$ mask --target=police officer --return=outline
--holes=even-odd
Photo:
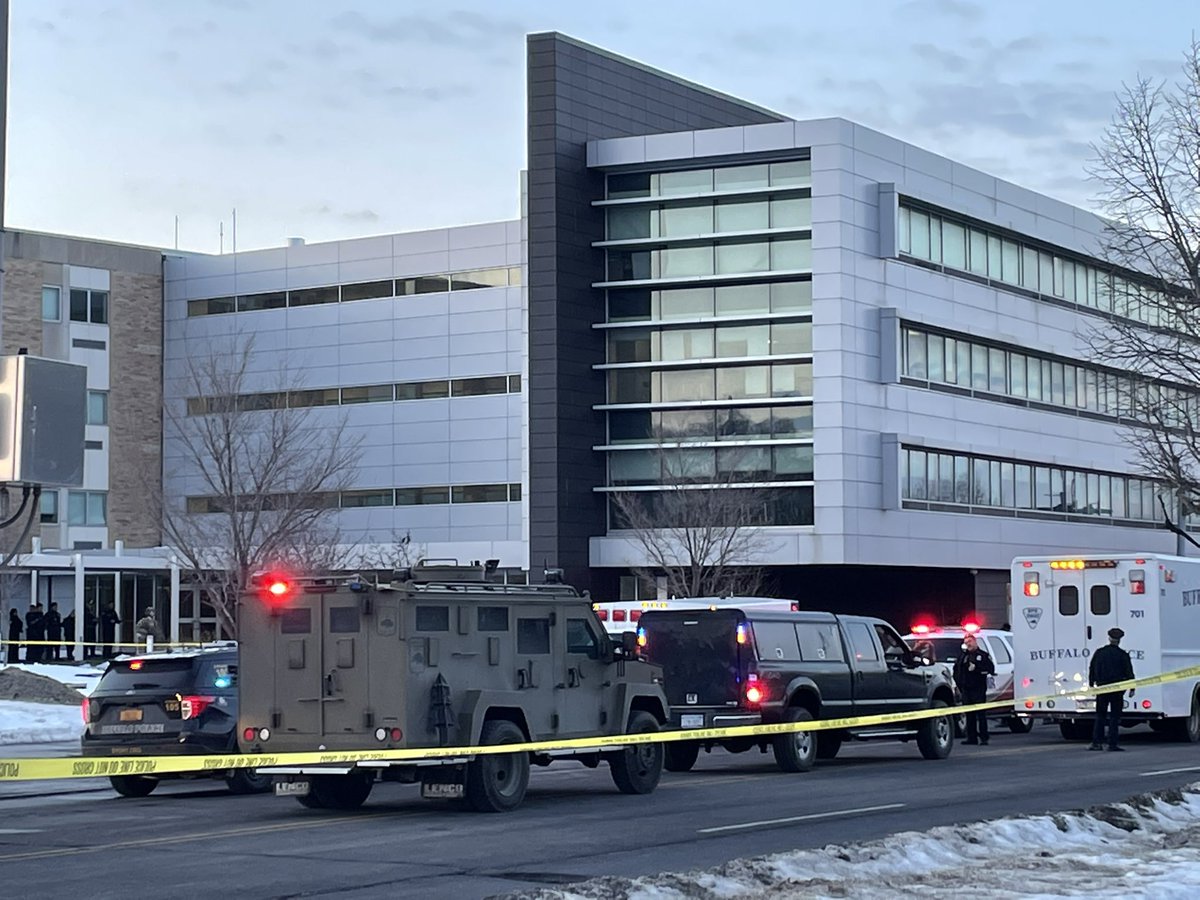
[[[962,645],[962,651],[954,666],[954,677],[962,692],[964,704],[986,703],[989,676],[995,673],[994,663],[987,651],[978,646],[977,638],[972,634],[967,634]],[[966,744],[988,745],[989,739],[986,709],[966,713]]]
[[[62,642],[62,621],[57,602],[51,601],[43,620],[47,640],[52,642]],[[43,659],[59,661],[61,652],[60,643],[55,643],[45,648]]]
[[[1133,679],[1134,675],[1130,654],[1118,645],[1125,634],[1122,629],[1115,627],[1108,631],[1109,644],[1099,649],[1092,655],[1089,667],[1089,686],[1097,687]],[[1098,751],[1103,749],[1106,721],[1109,731],[1107,750],[1112,751],[1124,751],[1118,744],[1119,729],[1124,695],[1124,691],[1110,691],[1097,694],[1095,704],[1095,722],[1092,742],[1088,749]],[[1129,693],[1132,698],[1135,690],[1131,688]]]
[[[32,643],[26,644],[26,663],[40,663],[44,654],[44,648],[41,643],[45,638],[44,613],[40,602],[31,603],[30,608],[25,617],[26,639]]]

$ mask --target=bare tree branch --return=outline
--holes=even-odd
[[[204,509],[189,509],[183,497],[163,505],[164,531],[169,543],[181,554],[194,579],[206,590],[224,631],[237,635],[236,602],[252,573],[277,566],[299,573],[344,568],[347,552],[333,523],[337,493],[350,487],[358,463],[360,438],[348,435],[344,415],[288,403],[302,385],[286,368],[277,372],[268,393],[249,392],[254,340],[237,337],[227,353],[216,352],[190,360],[180,384],[188,399],[185,409],[168,405],[165,412],[168,434],[182,451],[182,472],[195,481],[186,493],[202,498]]]
[[[1114,267],[1110,288],[1114,317],[1085,335],[1092,357],[1135,374],[1119,403],[1121,417],[1137,423],[1123,433],[1141,472],[1163,484],[1163,492],[1181,501],[1186,512],[1200,510],[1200,42],[1193,42],[1186,54],[1181,80],[1174,85],[1142,79],[1124,87],[1112,122],[1097,150],[1092,175],[1100,183],[1102,207],[1111,220],[1104,235],[1102,253]]]

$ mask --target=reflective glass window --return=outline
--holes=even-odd
[[[803,228],[811,226],[811,199],[807,197],[779,198],[770,200],[770,228]]]
[[[812,307],[812,288],[811,281],[797,281],[793,282],[777,282],[770,285],[770,311],[774,313],[797,311],[809,311]]]
[[[802,185],[808,184],[811,180],[811,160],[798,160],[787,162],[773,163],[769,165],[769,180],[771,186]]]
[[[746,316],[767,313],[772,310],[772,286],[761,284],[741,285],[716,288],[716,316]]]
[[[776,365],[771,367],[772,391],[772,396],[781,397],[807,397],[812,395],[812,365],[808,363],[787,365]]]
[[[771,268],[770,245],[763,243],[738,243],[716,245],[716,273],[723,274],[747,273],[765,271]]]
[[[710,245],[699,247],[674,247],[656,251],[659,259],[659,270],[657,274],[664,278],[675,278],[708,275],[713,274],[713,249]]]
[[[713,328],[697,328],[695,329],[673,329],[661,331],[661,359],[665,361],[674,361],[709,358],[713,357]]]
[[[804,438],[812,436],[813,431],[811,406],[796,406],[776,407],[771,410],[771,436],[778,438]],[[748,415],[753,414],[757,410],[745,410]]]
[[[716,231],[721,232],[730,232],[764,230],[770,227],[769,206],[767,200],[738,202],[728,201],[716,205]]]
[[[721,358],[770,355],[770,325],[757,325],[755,326],[725,326],[717,329],[716,340],[716,355]]]
[[[770,244],[770,268],[775,271],[803,270],[811,268],[811,239],[775,240]]]
[[[773,458],[773,470],[777,477],[787,480],[811,480],[813,476],[813,447],[808,445],[796,445],[794,446],[779,446],[772,448]]]
[[[660,173],[657,177],[658,181],[659,194],[665,196],[711,192],[713,188],[713,171],[709,169],[688,171]]]
[[[775,323],[770,326],[770,355],[782,355],[810,353],[812,349],[811,322],[797,322],[795,323]]]
[[[658,317],[664,320],[680,318],[690,318],[709,317],[713,315],[714,303],[712,288],[693,288],[676,290],[663,290],[659,295],[659,308]]]
[[[716,399],[745,399],[764,398],[770,396],[770,368],[765,366],[744,366],[738,367],[721,368],[716,370]]]
[[[768,166],[763,164],[754,165],[717,168],[713,173],[715,189],[719,191],[744,190],[765,187],[770,184]]]
[[[713,210],[710,205],[693,206],[667,207],[661,210],[661,235],[667,237],[675,237],[707,234],[713,232]]]
[[[713,369],[701,369],[699,370],[667,370],[660,373],[661,385],[659,399],[665,402],[697,401],[714,399],[714,384]]]
[[[718,410],[716,414],[718,439],[727,440],[740,440],[759,437],[763,438],[771,436],[772,432],[771,410],[767,408],[731,408]]]
[[[608,230],[607,235],[609,240],[616,240],[646,238],[651,237],[651,219],[652,211],[644,207],[616,207],[607,209]]]

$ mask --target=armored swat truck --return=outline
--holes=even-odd
[[[292,579],[270,575],[256,578],[240,607],[241,663],[239,733],[243,752],[259,754],[479,746],[657,731],[669,716],[659,669],[638,659],[631,635],[619,644],[609,638],[586,598],[564,584],[508,585],[488,582],[488,566],[425,562],[380,579]],[[536,753],[458,754],[453,757],[259,769],[275,776],[275,794],[293,796],[309,808],[349,809],[363,804],[376,780],[421,783],[423,797],[463,800],[479,811],[509,811],[520,805],[527,789],[531,764],[546,765],[553,759],[572,758],[593,768],[604,760],[622,793],[652,793],[662,773],[663,744],[646,743],[615,748],[581,747]]]

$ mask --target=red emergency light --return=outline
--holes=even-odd
[[[932,627],[926,623],[920,623],[918,624],[914,624],[911,628],[911,633],[916,634],[928,634],[932,632]]]
[[[962,623],[963,630],[970,634],[975,634],[981,630],[981,626],[978,622],[971,620],[967,620]]]

